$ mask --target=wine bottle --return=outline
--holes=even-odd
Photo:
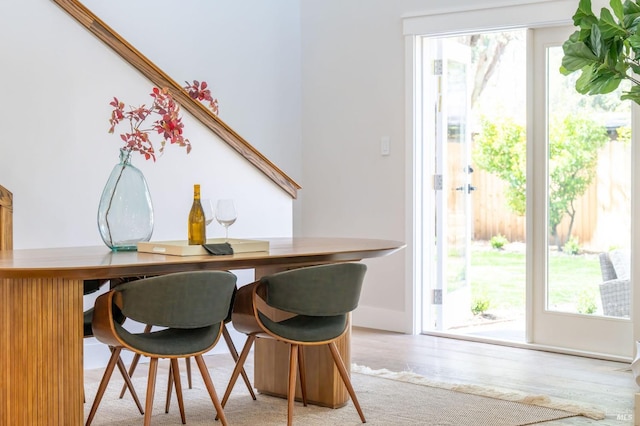
[[[206,227],[205,214],[200,199],[200,184],[194,184],[194,194],[193,203],[189,214],[188,223],[188,239],[189,245],[201,245],[206,243]]]

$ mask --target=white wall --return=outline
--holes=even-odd
[[[0,183],[14,193],[14,245],[16,249],[47,247],[103,245],[97,229],[96,216],[99,197],[112,168],[118,162],[119,136],[108,134],[111,99],[115,96],[132,105],[148,103],[151,84],[52,1],[28,0],[13,2],[2,0],[0,4],[0,54],[2,65],[0,84]],[[234,197],[240,217],[230,229],[230,235],[238,237],[292,236],[292,198],[189,116],[185,116],[185,133],[194,146],[189,155],[173,146],[155,164],[134,156],[133,163],[143,170],[149,184],[155,208],[156,221],[153,239],[185,239],[187,217],[192,199],[193,183],[201,183],[204,198]],[[258,135],[265,140],[298,140],[299,130],[296,100],[300,90],[291,77],[293,96],[278,97],[274,90],[285,90],[272,83],[275,69],[295,70],[300,64],[295,49],[290,59],[286,54],[265,54],[250,68],[255,72],[257,84],[271,90],[260,90],[253,86],[250,101],[234,105],[235,93],[220,95],[221,118],[231,117],[234,108],[249,113],[241,118],[243,135]],[[249,19],[256,33],[246,34],[240,31],[232,37],[239,43],[233,57],[221,56],[209,68],[225,76],[225,83],[218,83],[219,74],[186,70],[182,79],[195,78],[206,80],[216,88],[237,87],[240,92],[245,91],[252,77],[236,69],[236,64],[249,62],[256,55],[245,47],[256,42],[262,20],[255,16],[239,14],[238,20]],[[217,56],[199,40],[184,42],[190,55]],[[285,111],[288,122],[279,121],[275,127],[269,118],[280,111]],[[274,22],[264,22],[266,41],[272,42]],[[223,236],[223,229],[216,224],[210,226],[209,236]],[[251,279],[251,272],[240,274],[242,283]],[[228,40],[231,30],[227,25],[224,35],[217,38]],[[235,21],[238,30],[243,27],[242,22]]]
[[[406,251],[384,258],[371,260],[359,308],[354,314],[354,324],[407,332],[417,331],[413,328],[414,290],[412,280],[411,221],[412,201],[409,191],[412,177],[411,146],[411,132],[406,130],[411,110],[407,108],[406,88],[405,49],[402,18],[478,9],[484,9],[483,17],[499,22],[513,19],[493,7],[545,2],[551,16],[561,3],[566,8],[567,1],[541,0],[487,0],[470,2],[466,0],[301,0],[302,52],[302,155],[304,191],[302,195],[301,232],[305,235],[340,235],[400,240],[410,244]],[[391,143],[390,156],[380,156],[380,138],[389,135]],[[448,27],[471,28],[460,13],[460,21],[447,20]],[[571,10],[578,8],[576,0]]]

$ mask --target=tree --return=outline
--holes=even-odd
[[[474,67],[473,82],[473,89],[471,95],[471,106],[474,106],[485,88],[488,82],[493,75],[508,44],[515,38],[517,38],[516,34],[511,32],[499,32],[501,33],[481,34],[476,34],[468,36],[462,36],[461,41],[472,49],[472,63]]]
[[[598,152],[609,139],[605,128],[592,120],[568,114],[565,118],[552,120],[549,127],[549,232],[560,251],[571,236],[576,216],[575,200],[585,193],[595,176],[598,156]],[[482,119],[482,132],[477,136],[474,160],[478,166],[500,178],[507,184],[507,204],[516,214],[524,215],[526,207],[526,140],[524,127],[509,119],[498,121],[490,121]],[[570,220],[567,234],[563,239],[558,233],[558,227],[566,214]]]

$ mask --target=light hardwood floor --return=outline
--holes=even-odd
[[[590,404],[606,413],[605,420],[595,421],[580,417],[545,423],[551,425],[633,425],[634,394],[640,391],[634,380],[628,364],[561,354],[423,335],[409,335],[365,329],[354,327],[352,334],[352,362],[375,369],[385,368],[394,371],[410,371],[427,377],[433,380],[464,384],[478,384],[510,389]]]

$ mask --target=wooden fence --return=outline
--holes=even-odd
[[[572,233],[583,249],[600,251],[629,244],[630,232],[630,216],[631,148],[629,144],[612,141],[600,151],[596,177],[585,194],[575,201],[575,205],[577,213]],[[494,176],[473,165],[472,184],[476,189],[472,193],[472,208],[473,240],[488,240],[499,234],[503,235],[510,241],[525,241],[526,237],[525,217],[514,214],[507,205],[505,194],[506,183]],[[450,143],[449,155],[451,160],[448,164],[460,164],[455,161],[455,156],[459,155],[458,144]],[[565,217],[559,228],[559,234],[565,239],[569,226],[569,218]],[[450,173],[457,172],[450,168]]]

